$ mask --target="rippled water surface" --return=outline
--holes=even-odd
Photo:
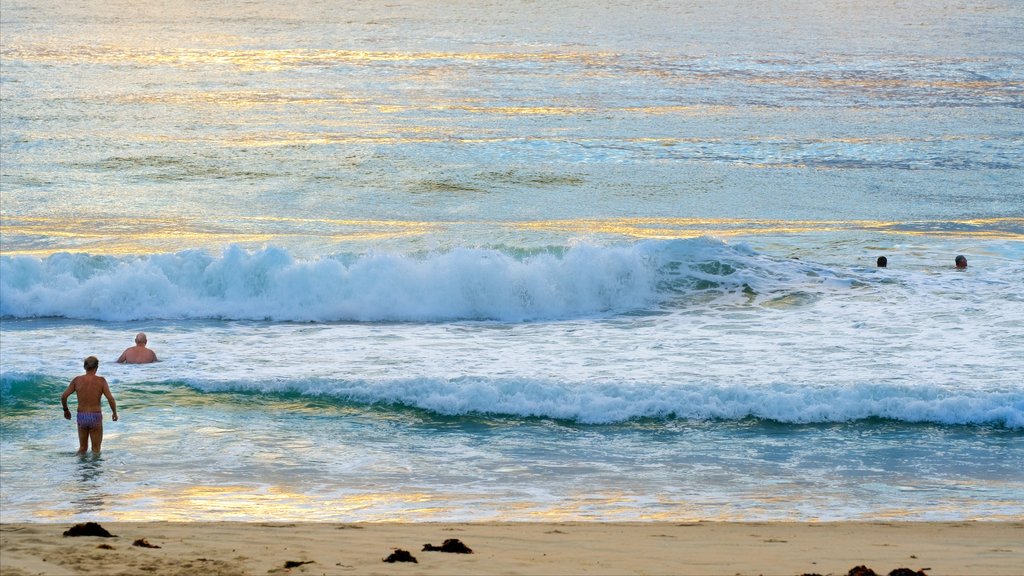
[[[891,2],[492,2],[94,2],[14,1],[0,11],[0,382],[2,521],[249,519],[384,520],[461,519],[1003,519],[1024,517],[1024,153],[1024,9],[1013,1]],[[58,394],[93,353],[118,398],[122,421],[107,423],[103,456],[76,459],[73,427],[59,417]],[[150,366],[120,366],[111,362],[141,329],[163,361]],[[954,255],[967,255],[969,269],[953,270]]]

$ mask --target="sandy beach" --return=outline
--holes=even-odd
[[[1024,563],[1024,522],[818,523],[414,523],[358,524],[306,523],[109,523],[100,524],[117,538],[61,536],[72,524],[3,524],[0,528],[0,571],[6,576],[37,574],[495,574],[674,574],[681,575],[814,574],[847,574],[852,567],[863,565],[882,575],[903,567],[933,575],[1018,575]],[[474,551],[471,555],[422,550],[425,543],[439,546],[447,539],[457,539]],[[417,563],[384,563],[396,548],[410,552]],[[141,539],[158,549],[132,545]]]

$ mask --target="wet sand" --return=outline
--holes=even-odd
[[[902,567],[932,575],[1019,575],[1024,564],[1024,521],[1020,522],[947,522],[728,523],[716,522],[672,523],[393,523],[336,524],[332,523],[118,523],[99,523],[117,538],[62,536],[73,524],[0,524],[0,572],[5,576],[32,574],[468,574],[655,574],[700,575],[847,574],[853,567],[863,565],[882,575]],[[474,551],[471,555],[422,550],[425,543],[440,547],[447,539],[457,539]],[[383,562],[396,549],[409,551],[417,563]],[[159,548],[133,546],[139,539]]]

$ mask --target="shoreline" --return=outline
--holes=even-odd
[[[74,523],[0,523],[0,572],[7,576],[42,574],[364,574],[653,574],[700,575],[847,574],[852,567],[864,565],[882,576],[899,567],[925,571],[930,576],[947,574],[989,576],[1019,574],[1024,562],[1024,521],[913,522],[677,522],[628,523],[572,522],[528,523],[313,523],[223,522],[174,523],[100,522],[115,538],[62,536]],[[457,539],[474,551],[470,555],[421,550],[426,543],[439,546],[447,539]],[[383,563],[396,548],[409,551],[418,563]],[[133,546],[140,538],[159,549]],[[286,568],[286,562],[302,563]]]

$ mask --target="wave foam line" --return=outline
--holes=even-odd
[[[539,417],[593,424],[609,424],[641,419],[743,420],[753,418],[796,424],[848,422],[876,418],[912,423],[934,423],[946,425],[993,425],[1016,429],[1024,429],[1024,391],[954,391],[935,386],[901,386],[885,384],[864,384],[837,388],[779,384],[770,386],[706,385],[577,384],[528,380],[488,380],[460,378],[448,380],[416,379],[373,382],[359,381],[248,383],[192,383],[197,388],[207,392],[234,391],[269,393],[296,393],[313,396],[324,396],[365,405],[391,405],[412,407],[447,416],[479,414],[519,417]]]
[[[606,383],[588,384],[520,379],[483,379],[466,377],[450,379],[420,378],[373,381],[361,380],[277,380],[258,382],[191,380],[183,384],[205,393],[295,394],[366,406],[390,406],[415,408],[446,416],[488,415],[504,417],[547,418],[590,424],[612,424],[641,419],[672,420],[716,420],[735,421],[753,418],[793,424],[838,423],[878,418],[909,423],[999,426],[1024,431],[1024,390],[968,390],[929,385],[864,384],[824,387],[790,384],[762,386],[743,385]],[[39,374],[0,373],[0,396],[5,407],[48,405],[64,386],[64,381]],[[151,391],[158,385],[181,385],[181,382],[150,382],[136,385]]]

